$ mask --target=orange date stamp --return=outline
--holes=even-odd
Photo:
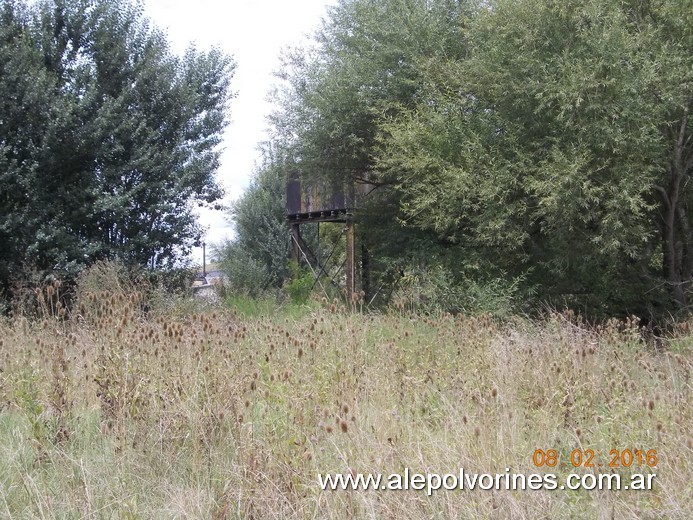
[[[558,467],[564,468],[568,467],[579,468],[612,468],[647,467],[653,468],[657,466],[658,462],[657,450],[625,449],[621,450],[613,449],[609,451],[608,457],[602,457],[592,449],[573,449],[568,456],[564,457],[555,449],[542,450],[537,448],[532,455],[532,463],[537,467],[547,467],[551,468]]]

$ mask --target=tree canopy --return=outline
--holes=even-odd
[[[287,260],[289,252],[289,243],[287,238],[285,218],[284,195],[286,188],[286,177],[271,149],[265,147],[263,164],[256,172],[250,184],[246,189],[243,196],[233,203],[230,209],[230,217],[234,226],[235,239],[219,245],[215,254],[222,260],[222,267],[229,275],[230,289],[256,297],[268,289],[280,287],[289,275]]]
[[[468,58],[444,70],[445,77],[433,76],[424,103],[389,124],[380,166],[394,174],[404,191],[403,210],[420,226],[461,241],[468,240],[473,249],[495,250],[505,269],[522,266],[533,271],[532,280],[545,296],[562,296],[567,302],[637,312],[666,284],[673,306],[686,306],[686,287],[690,280],[687,202],[680,183],[691,173],[691,126],[688,114],[693,98],[691,67],[691,32],[679,29],[690,12],[681,2],[559,2],[526,0],[496,2],[491,10],[480,10],[469,31],[470,50]]]
[[[279,109],[272,120],[280,167],[301,172],[305,179],[331,177],[370,185],[371,193],[359,207],[360,236],[381,260],[381,274],[393,262],[406,263],[408,269],[443,270],[463,294],[465,287],[514,287],[521,304],[569,306],[595,314],[660,314],[688,308],[693,267],[689,181],[693,166],[693,8],[679,0],[492,0],[343,0],[333,7],[310,47],[288,53],[280,76]]]
[[[0,280],[5,284],[26,269],[52,269],[73,271],[95,260],[117,257],[127,262],[163,266],[184,255],[202,234],[194,212],[195,205],[215,205],[223,194],[214,176],[219,164],[219,146],[226,119],[234,61],[219,50],[200,51],[190,47],[181,57],[172,52],[164,34],[150,25],[139,4],[124,0],[1,0],[0,5]]]

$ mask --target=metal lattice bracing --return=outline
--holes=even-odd
[[[345,222],[346,244],[346,260],[344,265],[346,282],[346,295],[350,302],[355,292],[354,211],[356,206],[354,184],[316,183],[302,184],[298,176],[293,174],[287,183],[286,202],[287,221],[290,226],[292,258],[299,263],[307,263],[316,277],[317,284],[325,266],[320,266],[316,256],[310,250],[301,237],[300,226],[307,223],[333,222]]]

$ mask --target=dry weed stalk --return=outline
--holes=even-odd
[[[688,333],[672,338],[670,351],[657,351],[634,335],[637,319],[593,329],[571,314],[554,315],[541,324],[520,320],[499,325],[489,316],[363,316],[338,310],[336,301],[302,319],[244,319],[232,312],[186,314],[182,317],[146,315],[141,295],[102,291],[83,294],[70,320],[49,313],[42,322],[0,322],[0,413],[33,420],[33,437],[39,444],[35,464],[19,468],[16,483],[30,477],[38,483],[26,511],[35,511],[33,504],[49,500],[64,513],[74,506],[68,495],[85,511],[94,505],[95,495],[115,485],[143,497],[138,507],[140,516],[163,516],[161,503],[179,503],[176,514],[228,517],[284,518],[370,516],[401,518],[496,516],[505,517],[554,516],[565,510],[594,517],[614,508],[624,517],[682,513],[686,504],[686,489],[693,475],[684,461],[692,452],[691,342]],[[578,448],[607,453],[612,449],[638,448],[662,450],[661,473],[656,491],[633,494],[500,492],[439,493],[429,499],[416,492],[321,492],[316,485],[317,473],[401,473],[405,467],[421,472],[503,472],[507,466],[524,473],[536,472],[531,455],[537,447],[567,454]],[[46,482],[52,464],[65,473],[72,460],[93,460],[79,481]],[[21,497],[5,495],[14,508],[24,507]],[[42,291],[47,308],[56,291]],[[119,511],[124,502],[100,506]]]

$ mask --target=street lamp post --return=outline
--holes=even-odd
[[[202,241],[202,253],[203,259],[202,274],[206,281],[206,243]]]

